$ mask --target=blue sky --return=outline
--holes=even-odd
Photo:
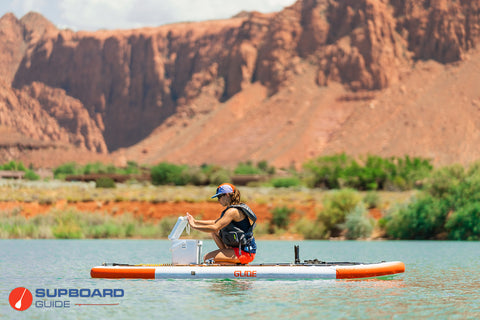
[[[114,29],[128,29],[149,26],[157,26],[175,22],[190,21],[197,21],[228,18],[243,10],[250,11],[271,12],[280,11],[284,7],[293,4],[296,0],[0,0],[0,17],[8,12],[12,12],[19,18],[30,11],[39,12],[52,22],[59,28],[69,28],[76,31],[83,30]]]

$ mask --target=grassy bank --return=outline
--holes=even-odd
[[[429,239],[480,240],[480,207],[478,203],[480,196],[480,162],[467,168],[457,165],[434,170],[429,177],[423,180],[420,189],[403,192],[371,191],[361,191],[345,188],[329,190],[297,186],[288,188],[260,187],[240,187],[243,200],[249,204],[262,204],[268,211],[269,220],[258,224],[255,234],[279,236],[286,233],[294,233],[307,239],[327,239],[333,237],[352,239],[370,238],[376,236],[394,239]],[[51,211],[40,217],[33,215],[28,219],[13,210],[6,210],[0,217],[0,237],[5,238],[27,237],[38,238],[54,237],[59,238],[126,238],[130,237],[165,238],[175,221],[153,220],[146,215],[141,216],[136,212],[119,215],[96,212],[82,213],[66,210]],[[0,201],[25,203],[54,204],[59,201],[73,203],[98,201],[115,202],[140,201],[153,203],[170,202],[179,205],[181,201],[189,203],[211,201],[210,197],[216,187],[192,186],[154,186],[147,184],[120,184],[111,189],[96,188],[94,183],[38,182],[0,181]],[[300,207],[314,203],[314,215],[307,216]],[[376,211],[376,217],[372,220],[372,210]]]
[[[47,239],[55,238],[62,239],[105,238],[163,238],[167,237],[175,221],[171,219],[165,219],[158,222],[146,221],[135,217],[131,214],[126,214],[115,216],[98,212],[86,213],[73,210],[63,211],[57,210],[53,210],[45,214],[41,214],[28,218],[22,216],[17,208],[9,211],[0,211],[0,238],[24,238]]]
[[[44,182],[7,181],[3,180],[0,184],[0,201],[15,204],[7,210],[0,210],[0,238],[167,238],[177,218],[171,216],[155,218],[145,212],[134,210],[130,212],[107,212],[102,204],[109,203],[115,206],[130,202],[164,203],[168,202],[175,207],[182,202],[196,203],[217,202],[209,198],[216,188],[188,186],[183,187],[167,186],[155,186],[139,184],[118,184],[116,189],[96,188],[94,183],[78,183],[54,181]],[[299,187],[283,188],[261,187],[241,187],[242,199],[250,205],[261,205],[268,210],[268,219],[262,218],[255,231],[257,237],[281,238],[287,235],[302,238],[326,239],[332,236],[339,236],[347,225],[337,228],[337,223],[345,223],[346,213],[340,213],[341,218],[334,221],[329,218],[338,214],[331,200],[338,194],[343,198],[345,192],[329,191]],[[387,208],[405,201],[412,195],[407,192],[378,192],[373,198],[366,196],[373,194],[349,190],[346,197],[354,197],[354,206]],[[359,218],[370,223],[366,231],[347,234],[351,238],[368,237],[376,222],[366,217],[364,209]],[[303,208],[308,205],[316,208],[324,207],[331,211],[330,217],[324,216],[319,220],[321,209],[316,209],[315,214],[316,218],[311,215],[307,216]],[[88,212],[77,210],[73,204],[98,203]],[[21,211],[30,204],[41,209],[50,208],[39,213],[32,209]],[[206,233],[192,232],[192,237],[199,238],[209,237]],[[350,210],[349,206],[341,205],[341,210]],[[349,218],[350,224],[355,224],[357,220]],[[62,205],[66,202],[72,206]]]
[[[215,190],[215,186],[154,186],[150,184],[117,184],[116,188],[96,188],[94,182],[89,183],[79,182],[65,182],[57,180],[45,182],[41,181],[0,180],[0,201],[9,201],[51,203],[64,200],[68,202],[105,201],[143,201],[150,202],[183,201],[195,202],[206,201],[216,202],[216,199],[209,199]],[[290,188],[250,187],[240,187],[242,198],[245,202],[268,203],[274,201],[289,201],[293,199],[304,201],[315,200],[321,200],[324,193],[319,190],[300,187]]]

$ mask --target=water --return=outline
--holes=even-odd
[[[302,260],[315,258],[328,261],[354,261],[371,262],[399,260],[406,264],[406,274],[391,280],[234,280],[134,280],[90,279],[90,267],[106,262],[141,263],[164,263],[170,261],[169,240],[0,240],[0,318],[15,319],[128,319],[137,318],[154,319],[209,319],[225,317],[252,317],[258,319],[480,319],[480,242],[396,241],[365,242],[355,241],[258,241],[259,250],[255,262],[294,262],[293,244],[300,244],[300,256]],[[35,294],[37,288],[52,289],[123,289],[124,297],[66,298],[51,298],[44,300],[34,297],[32,306],[25,311],[16,311],[9,305],[8,296],[15,287],[26,287]],[[70,301],[70,308],[40,308],[35,305],[35,301],[56,301]],[[204,241],[203,253],[214,249],[214,242]],[[115,304],[106,306],[76,306],[85,303]]]

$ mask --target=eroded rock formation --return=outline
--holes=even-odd
[[[4,91],[1,124],[17,127],[19,131],[42,140],[62,141],[93,151],[102,153],[132,146],[149,136],[156,128],[185,125],[185,119],[194,119],[200,115],[211,113],[253,84],[265,87],[267,100],[286,90],[296,90],[298,79],[304,75],[306,84],[312,90],[331,87],[332,83],[341,83],[348,91],[361,93],[366,90],[383,90],[402,81],[405,74],[409,74],[418,60],[432,59],[442,63],[462,61],[468,51],[477,45],[480,33],[480,0],[449,1],[445,0],[301,0],[277,13],[265,14],[254,12],[240,14],[228,20],[175,24],[145,29],[89,32],[74,32],[70,30],[59,30],[39,14],[31,13],[19,20],[10,13],[0,18],[0,77]],[[18,115],[26,110],[40,119],[42,124],[22,124]],[[278,103],[276,113],[288,109]],[[260,105],[255,107],[259,112],[268,107]],[[319,154],[321,150],[317,148],[313,154]],[[290,124],[299,123],[294,118]],[[158,140],[160,145],[167,141]],[[288,117],[296,116],[287,112]]]

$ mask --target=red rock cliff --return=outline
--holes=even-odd
[[[76,32],[56,29],[33,13],[18,21],[11,15],[5,15],[0,21],[2,28],[1,52],[7,59],[0,66],[4,80],[11,81],[16,89],[31,94],[36,100],[42,95],[31,87],[33,82],[44,83],[46,91],[64,93],[74,99],[79,120],[87,130],[79,130],[82,124],[60,121],[60,127],[68,128],[70,139],[92,150],[103,152],[133,145],[145,138],[160,125],[178,125],[175,121],[165,121],[174,115],[195,118],[198,114],[212,112],[219,103],[227,101],[255,82],[267,87],[267,98],[289,88],[306,69],[313,73],[312,83],[319,87],[328,87],[336,81],[353,91],[384,89],[399,82],[417,60],[432,59],[442,63],[461,61],[465,53],[478,43],[480,11],[478,0],[449,1],[443,0],[300,0],[276,14],[247,13],[229,20],[176,24],[154,28],[120,31]],[[57,111],[62,107],[44,98],[45,110],[57,110],[49,115],[56,117],[70,112]],[[207,97],[211,103],[199,105],[200,97]]]

